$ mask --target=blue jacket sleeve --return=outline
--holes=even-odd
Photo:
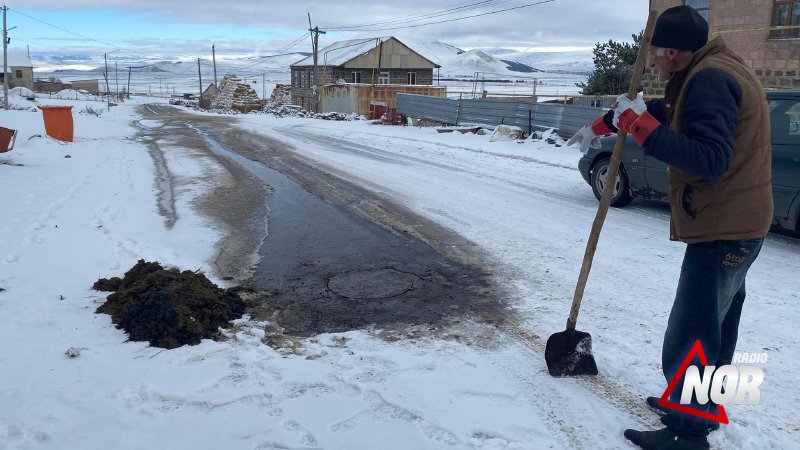
[[[741,89],[731,76],[719,69],[704,69],[695,74],[687,83],[683,117],[683,134],[679,134],[664,126],[658,128],[650,135],[645,143],[645,154],[684,171],[708,180],[715,180],[722,176],[728,168],[732,159],[735,136],[739,120],[739,106],[741,99]],[[662,118],[651,112],[660,122]]]

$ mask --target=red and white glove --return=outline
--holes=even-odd
[[[569,146],[576,142],[580,144],[580,151],[585,154],[588,151],[589,147],[597,149],[601,148],[600,139],[598,138],[612,134],[612,130],[607,126],[603,120],[603,116],[601,116],[588,125],[583,127],[565,143]]]
[[[648,112],[641,91],[634,100],[630,100],[626,94],[619,95],[616,102],[613,107],[614,113],[613,123],[617,128],[625,131],[631,135],[640,147],[643,147],[645,142],[650,135],[656,129],[661,126],[660,122]]]

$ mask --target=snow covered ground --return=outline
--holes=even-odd
[[[261,343],[263,325],[244,318],[229,332],[230,340],[165,350],[126,340],[107,315],[93,314],[104,295],[89,288],[99,277],[119,276],[141,258],[203,272],[222,286],[209,262],[222,231],[193,208],[194,200],[229,179],[224,168],[191,149],[172,148],[165,161],[177,180],[174,225],[159,215],[154,163],[145,145],[135,140],[136,103],[128,102],[98,116],[78,113],[88,106],[102,110],[105,104],[53,99],[41,103],[74,105],[75,143],[65,144],[45,138],[39,111],[0,111],[0,125],[20,130],[15,150],[0,157],[0,449],[282,448],[513,449],[548,448],[631,448],[621,435],[625,427],[656,428],[657,418],[643,407],[644,395],[660,395],[665,388],[659,365],[661,343],[684,246],[668,241],[668,213],[662,205],[642,204],[609,212],[577,327],[592,334],[600,376],[586,380],[550,378],[540,348],[549,334],[563,330],[588,233],[598,204],[576,170],[579,151],[538,142],[489,142],[489,136],[438,134],[433,130],[259,115],[237,116],[240,126],[287,142],[325,169],[369,187],[450,228],[479,245],[494,261],[494,274],[509,288],[518,319],[515,333],[468,321],[433,338],[422,330],[409,330],[409,338],[387,343],[373,329],[302,339],[298,350],[273,349]],[[798,333],[794,321],[800,311],[800,242],[788,237],[770,236],[748,279],[749,294],[742,320],[739,351],[769,353],[760,405],[726,407],[732,422],[710,438],[720,448],[796,448],[798,395],[796,388]],[[372,151],[347,152],[354,142]],[[81,351],[74,359],[64,354],[72,347]],[[140,125],[158,128],[157,120]]]

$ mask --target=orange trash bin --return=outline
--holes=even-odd
[[[74,128],[73,130],[72,106],[37,106],[42,110],[46,134],[55,139],[68,142],[73,142]]]

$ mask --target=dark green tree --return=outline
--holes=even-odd
[[[615,95],[628,91],[632,76],[633,68],[635,64],[643,34],[643,30],[637,35],[632,33],[633,43],[623,42],[617,42],[610,40],[606,43],[597,43],[593,51],[595,68],[589,77],[586,83],[576,83],[576,86],[581,87],[583,95]]]

